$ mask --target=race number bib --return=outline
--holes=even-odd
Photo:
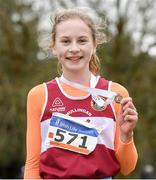
[[[46,145],[48,145],[50,147],[56,147],[60,148],[79,153],[83,154],[87,154],[86,155],[90,153],[95,149],[97,142],[97,138],[99,134],[98,132],[93,126],[86,122],[82,122],[82,119],[81,121],[76,118],[59,113],[53,113],[50,123],[46,140]]]

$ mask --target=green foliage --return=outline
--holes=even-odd
[[[155,146],[156,148],[156,141],[155,134],[156,130],[155,121],[156,113],[155,109],[156,105],[156,97],[155,99],[156,90],[155,83],[156,79],[156,75],[155,71],[156,67],[156,58],[151,56],[147,53],[140,52],[139,54],[134,54],[134,43],[132,40],[131,35],[123,30],[121,31],[122,27],[122,23],[119,23],[118,29],[118,33],[112,38],[113,40],[107,44],[106,44],[99,48],[98,53],[101,60],[102,67],[101,72],[106,78],[119,83],[126,87],[130,95],[133,99],[135,105],[139,114],[139,121],[136,128],[135,133],[135,140],[138,151],[139,156],[139,160],[136,171],[131,174],[128,178],[140,177],[140,173],[142,168],[145,164],[152,164],[156,168],[155,158],[154,154],[156,153]],[[118,178],[126,178],[120,175],[119,174]]]
[[[30,89],[37,84],[41,83],[46,80],[51,79],[53,75],[52,72],[55,67],[56,63],[55,61],[47,60],[43,62],[37,59],[37,53],[40,51],[38,47],[37,40],[37,33],[38,17],[33,11],[30,4],[23,4],[22,2],[13,0],[11,1],[8,0],[4,1],[0,1],[0,108],[1,106],[0,115],[0,120],[1,124],[0,129],[0,167],[6,167],[13,162],[17,162],[21,165],[24,165],[25,157],[25,150],[26,116],[26,102],[27,94]],[[56,75],[56,71],[54,69],[54,75]]]

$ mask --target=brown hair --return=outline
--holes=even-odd
[[[91,16],[93,16],[92,10],[89,8],[84,8],[80,7],[82,8],[65,9],[61,10],[55,12],[51,19],[52,21],[53,29],[52,27],[51,40],[51,47],[53,47],[55,43],[56,33],[56,25],[66,20],[73,18],[79,18],[83,20],[88,26],[91,29],[93,40],[97,45],[101,44],[105,42],[106,42],[106,36],[104,32],[104,31],[106,24],[106,23],[101,21],[101,19],[95,19]],[[95,75],[101,74],[100,73],[100,62],[98,56],[95,54],[93,54],[91,60],[90,59],[89,70]],[[60,74],[61,70],[61,66],[59,62],[58,63],[58,71]]]

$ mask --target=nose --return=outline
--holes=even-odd
[[[77,43],[72,43],[69,49],[69,52],[71,52],[75,53],[80,51],[80,48]]]

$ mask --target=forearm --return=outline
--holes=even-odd
[[[24,178],[25,179],[40,179],[39,172],[39,167],[38,163],[30,161],[29,163],[29,160],[27,160],[25,165]]]
[[[36,134],[38,135],[39,133],[39,127],[36,126],[36,128],[32,128],[27,131],[27,156],[25,165],[24,178],[25,179],[40,179],[39,173],[39,169],[40,153],[40,148],[41,144],[40,142],[40,138],[37,137]]]
[[[121,170],[120,170],[123,175],[127,175],[133,171],[135,169],[138,157],[137,151],[134,143],[133,138],[130,142],[126,143],[123,143],[120,139],[119,142],[118,147],[116,151],[116,157],[118,160],[120,164]]]

